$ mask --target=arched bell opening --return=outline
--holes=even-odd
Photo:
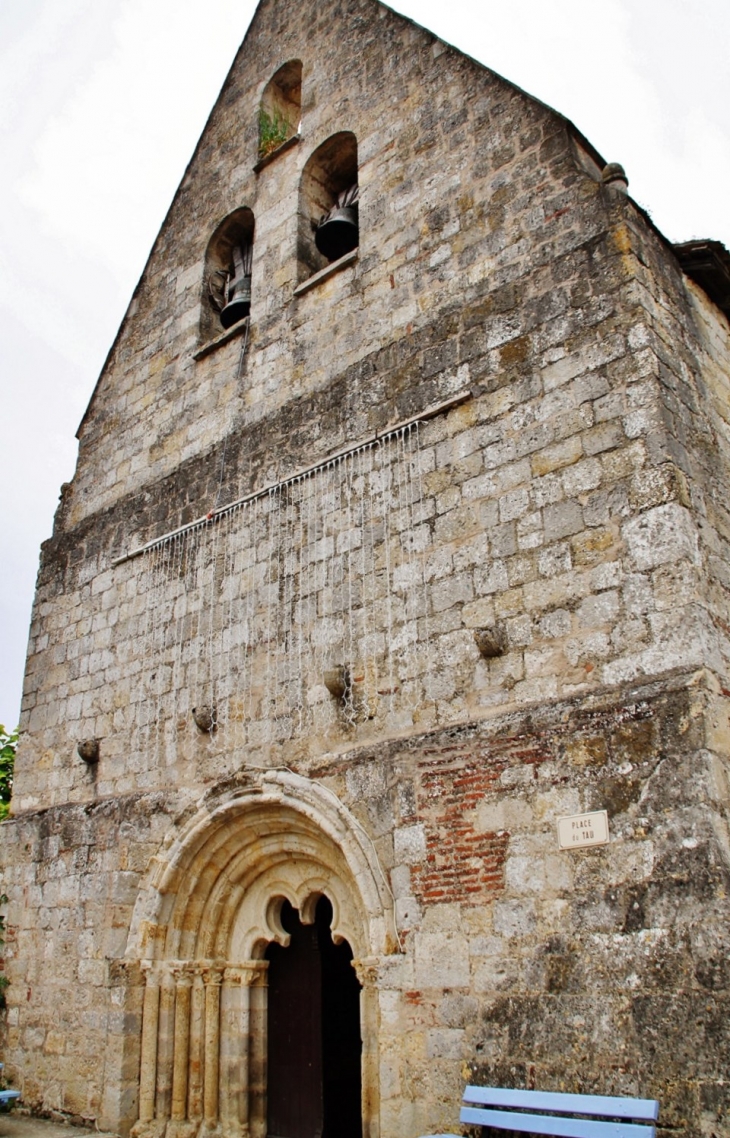
[[[302,65],[301,60],[291,60],[280,67],[269,81],[263,91],[259,111],[259,159],[265,159],[299,131],[301,112]]]
[[[209,242],[205,258],[203,293],[201,308],[201,340],[205,341],[236,324],[250,314],[253,251],[255,222],[252,210],[247,207],[241,207],[230,214],[219,224]]]
[[[357,248],[359,241],[359,197],[357,141],[352,132],[339,132],[322,143],[309,158],[303,170],[300,184],[298,246],[299,280],[303,281],[316,272]]]
[[[322,894],[316,901],[310,923],[285,899],[280,906],[279,919],[289,939],[286,946],[273,942],[266,951],[268,967],[267,1046],[267,1134],[287,1138],[362,1138],[362,1044],[360,1014],[361,987],[352,965],[353,952],[345,939],[336,944],[332,934],[333,904]]]

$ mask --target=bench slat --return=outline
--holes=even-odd
[[[657,1100],[535,1091],[476,1086],[467,1086],[463,1096],[464,1102],[483,1104],[494,1107],[506,1107],[607,1116],[615,1118],[654,1121],[658,1120],[659,1104]]]
[[[503,1111],[472,1107],[462,1107],[460,1114],[460,1121],[467,1123],[529,1133],[549,1135],[559,1138],[655,1138],[655,1127],[650,1125],[603,1121],[592,1119],[579,1119],[563,1118],[557,1115],[522,1114],[515,1111]]]

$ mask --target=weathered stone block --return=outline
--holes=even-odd
[[[676,561],[686,558],[695,565],[698,560],[698,534],[688,511],[676,502],[653,508],[627,522],[623,528],[624,538],[634,566],[640,570],[652,568],[663,563]]]

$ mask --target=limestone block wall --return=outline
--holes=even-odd
[[[728,914],[730,725],[727,699],[703,675],[677,672],[667,682],[604,691],[323,758],[307,778],[246,770],[214,787],[200,803],[210,817],[228,811],[234,821],[227,841],[232,852],[257,841],[256,804],[277,779],[353,819],[351,832],[370,861],[376,890],[390,889],[395,938],[357,932],[357,898],[370,896],[365,874],[352,879],[343,927],[360,955],[371,936],[378,951],[358,963],[367,996],[370,1075],[365,1132],[385,1134],[434,1132],[453,1125],[464,1079],[657,1096],[666,1130],[690,1135],[725,1133],[728,1101],[721,1072],[727,1059],[728,983],[724,934]],[[163,882],[176,849],[204,833],[192,808],[180,813],[181,794],[143,794],[87,806],[58,808],[12,820],[5,828],[7,887],[15,903],[5,1055],[11,1077],[23,1087],[27,1103],[127,1130],[139,1116],[148,1128],[204,1108],[208,1126],[221,1110],[225,1134],[238,1120],[231,1115],[230,1056],[221,1066],[198,1056],[188,1109],[173,1088],[180,1085],[179,1053],[172,1049],[185,1004],[174,1002],[182,981],[214,969],[225,988],[242,967],[260,973],[260,964],[221,956],[223,945],[209,944],[213,959],[195,963],[195,927],[186,916],[181,940],[167,932],[171,954],[157,971],[160,1039],[145,1045],[142,1031],[142,992],[150,990],[149,965],[140,973],[139,960],[158,955],[161,934],[146,898],[153,882]],[[557,816],[596,808],[609,810],[611,844],[580,852],[558,850],[555,826]],[[193,913],[197,869],[182,860],[182,911]],[[253,1030],[247,1054],[258,1087],[262,1038]],[[44,842],[44,854],[29,863],[26,845]],[[228,905],[235,902],[235,874],[229,868]],[[263,1119],[254,1105],[249,1120],[256,1135]],[[148,1046],[139,1098],[140,1046]],[[205,872],[205,897],[219,888]],[[252,795],[250,807],[235,807],[241,793]],[[226,928],[225,905],[212,928]]]
[[[369,5],[373,52],[385,67],[406,51],[412,69],[398,117],[380,107],[358,38],[337,48],[352,60],[346,118],[362,141],[363,200],[359,259],[306,294],[295,297],[298,172],[317,140],[345,120],[333,93],[340,71],[305,67],[301,139],[255,175],[257,92],[268,73],[265,28],[256,25],[256,65],[246,44],[172,209],[82,427],[79,469],[58,513],[56,536],[46,547],[31,635],[23,717],[25,740],[16,783],[17,809],[165,785],[170,773],[192,787],[206,784],[208,761],[219,771],[237,769],[241,743],[256,745],[248,761],[295,761],[324,747],[338,749],[395,729],[407,731],[693,663],[723,669],[725,601],[722,579],[722,537],[705,575],[692,494],[720,503],[723,494],[705,492],[713,462],[700,472],[676,455],[663,404],[662,348],[682,319],[676,278],[668,292],[654,237],[629,201],[597,183],[595,161],[553,114],[402,20]],[[418,600],[402,578],[400,601],[412,610],[400,630],[423,651],[406,707],[382,693],[376,715],[303,733],[295,747],[255,732],[231,732],[233,720],[272,722],[260,692],[256,711],[237,698],[238,673],[228,675],[228,726],[203,750],[189,718],[192,706],[214,701],[207,682],[154,663],[161,609],[140,562],[113,565],[128,550],[359,442],[458,394],[471,398],[418,427],[418,499],[394,555],[420,576]],[[197,360],[204,244],[223,213],[244,201],[253,202],[258,221],[249,342],[235,336]],[[175,618],[189,661],[220,659],[231,603],[221,583]],[[726,396],[716,378],[718,412],[695,398],[685,442],[698,455]],[[509,650],[500,662],[485,664],[474,650],[473,628],[503,624]],[[722,376],[726,365],[721,330],[700,327],[702,374]],[[86,735],[103,739],[102,761],[93,778],[75,761],[75,743]],[[286,34],[277,31],[276,50],[307,54],[298,15],[289,13]],[[353,521],[342,514],[327,537],[344,561]],[[345,604],[335,588],[318,589],[314,622]],[[224,553],[223,578],[241,554],[218,540],[219,525],[210,538],[209,563]],[[321,674],[300,675],[300,703],[322,701]],[[264,547],[256,563],[264,594],[277,576]],[[139,732],[153,721],[166,746],[140,747]],[[376,559],[376,591],[390,597],[392,580]],[[248,668],[260,673],[262,657],[247,653]],[[297,615],[303,638],[314,623]],[[664,341],[653,329],[665,312]]]
[[[657,234],[638,224],[637,215],[632,222],[632,242],[636,251],[636,288],[645,314],[642,327],[634,335],[654,357],[657,401],[646,398],[632,415],[634,427],[651,433],[687,481],[682,494],[697,520],[707,616],[705,636],[709,663],[727,678],[729,652],[728,641],[728,487],[730,338],[728,322],[702,290],[680,273]],[[674,589],[680,597],[684,587],[678,578]]]
[[[11,899],[5,1060],[31,1106],[170,1138],[221,1122],[226,1135],[263,1126],[263,941],[278,935],[259,914],[236,941],[190,921],[176,942],[166,922],[179,894],[169,884],[216,813],[249,821],[249,804],[292,779],[308,824],[279,832],[281,850],[300,838],[344,913],[364,993],[364,1114],[368,1138],[453,1130],[464,1078],[660,1097],[664,1124],[692,1136],[727,1131],[728,659],[728,344],[725,318],[680,274],[669,249],[628,197],[600,183],[601,157],[559,116],[371,0],[281,6],[264,0],[158,238],[81,428],[79,463],[43,552],[29,646],[13,813],[2,834],[5,891]],[[358,137],[361,241],[355,258],[302,292],[297,247],[300,173],[316,146],[341,129]],[[251,323],[211,343],[202,315],[206,245],[222,218],[243,205],[255,212]],[[256,172],[259,95],[288,59],[303,61],[300,137]],[[555,819],[592,808],[608,810],[611,844],[578,855],[556,849]],[[473,634],[488,628],[501,640],[501,655],[483,659]],[[232,859],[248,840],[234,820],[220,830]],[[75,749],[80,738],[99,739],[99,763],[86,766]],[[317,892],[307,876],[288,885],[303,911]],[[341,667],[348,677],[342,697],[328,691],[325,674]],[[215,731],[196,728],[193,708],[214,707]],[[243,1007],[258,1029],[227,1031]],[[250,1004],[237,989],[256,972]],[[305,813],[319,794],[324,822]],[[186,913],[205,911],[203,886]],[[314,833],[335,811],[326,842]],[[210,987],[209,1031],[200,1028]]]
[[[50,546],[38,596],[27,674],[24,753],[16,780],[16,810],[167,785],[170,777],[191,791],[241,764],[243,746],[249,764],[307,762],[323,751],[347,749],[361,741],[489,714],[495,709],[550,699],[691,663],[712,664],[696,530],[681,473],[668,459],[653,464],[649,439],[626,439],[612,364],[565,378],[579,363],[560,360],[521,382],[504,382],[421,424],[413,438],[411,490],[393,465],[386,513],[393,525],[388,541],[360,522],[362,495],[340,511],[328,504],[333,471],[315,476],[306,497],[271,512],[271,495],[263,495],[260,518],[247,526],[224,519],[152,554],[116,565],[119,511],[101,514]],[[125,506],[148,530],[169,523],[182,487],[200,473],[190,467]],[[339,663],[351,668],[359,713],[341,716],[323,686],[324,669]],[[485,662],[475,646],[473,630],[495,624],[505,632],[505,655]],[[218,731],[201,738],[190,709],[219,701]],[[91,772],[77,760],[75,743],[86,736],[101,739],[101,761]],[[298,707],[298,732],[271,727],[284,682],[297,688],[279,707],[279,719]],[[250,459],[253,431],[231,441],[226,461],[234,468]],[[377,673],[369,675],[360,635],[368,629],[380,638]],[[326,650],[302,653],[302,645],[327,634]],[[621,337],[616,370],[634,366]],[[283,637],[275,613],[286,609],[289,634]],[[307,581],[306,603],[298,594]]]
[[[68,495],[69,519],[75,523],[208,450],[235,426],[262,420],[284,404],[333,386],[347,370],[402,341],[396,363],[412,388],[416,369],[422,386],[434,388],[438,374],[463,365],[493,349],[492,364],[502,345],[541,328],[544,352],[551,343],[546,322],[586,305],[574,324],[592,328],[608,315],[606,298],[569,296],[548,267],[554,259],[576,253],[606,227],[604,194],[576,158],[565,124],[551,112],[406,21],[368,2],[348,4],[348,36],[336,33],[335,4],[323,5],[315,32],[307,10],[296,8],[283,17],[264,6],[244,45],[166,221],[80,433],[80,466]],[[319,142],[345,128],[357,136],[360,186],[360,242],[357,263],[306,295],[293,295],[298,281],[296,243],[300,173]],[[230,341],[197,362],[205,248],[222,217],[247,204],[256,217],[250,347],[243,377],[237,381],[240,341]],[[258,101],[264,84],[285,57],[304,60],[301,141],[256,174]],[[512,299],[497,296],[490,344],[482,320],[472,325],[459,359],[428,334],[439,314],[456,317],[464,305],[513,284]],[[348,424],[353,436],[369,431],[377,399],[372,399]],[[267,482],[280,468],[273,454],[262,471],[241,470],[241,478]],[[393,391],[384,410],[392,420],[404,417]],[[423,361],[408,339],[415,332],[430,350]],[[518,365],[529,345],[522,341],[505,354]],[[333,442],[313,436],[320,454]],[[387,93],[397,76],[397,102]]]
[[[22,1087],[25,1104],[37,1110],[60,1111],[79,1119],[107,1118],[113,1128],[118,1110],[136,1111],[139,1065],[139,1035],[141,1028],[141,981],[138,962],[124,959],[139,880],[172,825],[169,804],[160,796],[133,796],[88,807],[68,807],[19,817],[4,831],[3,858],[4,880],[12,896],[6,966],[12,989],[4,1025],[4,1054],[14,1085]]]

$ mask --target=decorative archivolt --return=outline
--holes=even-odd
[[[317,783],[287,771],[263,772],[250,787],[202,807],[155,861],[147,888],[141,893],[132,923],[128,954],[143,959],[191,960],[216,958],[230,960],[261,959],[268,942],[289,943],[278,919],[281,900],[288,899],[307,923],[319,895],[326,894],[334,907],[333,938],[348,940],[356,957],[388,954],[396,949],[391,895],[373,845],[364,830],[334,794]]]
[[[265,1138],[266,1126],[267,945],[274,941],[286,947],[290,939],[279,918],[285,898],[298,910],[303,923],[313,923],[317,899],[326,894],[333,907],[332,934],[335,940],[347,940],[354,953],[353,965],[363,985],[361,1011],[364,1123],[365,1138],[377,1138],[372,1104],[377,1102],[377,997],[372,985],[379,957],[396,949],[390,894],[374,848],[367,835],[335,795],[322,786],[288,771],[253,774],[251,784],[203,806],[156,859],[135,911],[127,954],[140,960],[145,977],[140,1070],[139,1116],[133,1138],[187,1138],[215,1132],[226,1138]]]

